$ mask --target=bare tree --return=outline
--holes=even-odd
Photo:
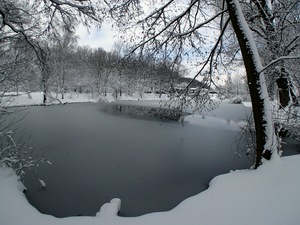
[[[54,76],[57,84],[58,90],[61,94],[61,98],[64,99],[64,94],[66,90],[66,79],[71,76],[70,74],[75,63],[73,57],[74,54],[76,50],[77,41],[77,37],[71,32],[67,31],[60,36],[62,37],[57,38],[57,39],[54,45],[51,49],[51,66],[53,69]]]
[[[88,0],[84,1],[72,0],[68,1],[48,0],[44,1],[36,0],[26,2],[19,0],[3,0],[0,4],[0,13],[1,17],[0,19],[1,25],[0,29],[1,33],[1,40],[14,38],[18,35],[24,36],[26,40],[32,44],[34,44],[34,38],[42,38],[46,35],[56,35],[55,32],[59,31],[59,27],[63,27],[68,30],[73,30],[78,23],[81,22],[88,26],[94,21],[96,24],[100,25],[103,16],[100,5]]]
[[[239,44],[240,49],[247,74],[247,83],[249,87],[253,108],[255,128],[256,130],[256,158],[255,167],[260,166],[262,157],[270,159],[273,154],[277,155],[277,141],[273,124],[268,92],[264,74],[269,65],[263,66],[261,60],[257,47],[257,43],[244,16],[240,1],[236,0],[225,0],[221,2],[205,0],[207,1],[194,0],[182,2],[173,0],[159,1],[150,1],[148,5],[144,2],[138,1],[120,1],[106,1],[111,10],[112,17],[116,19],[118,24],[121,28],[129,37],[130,41],[137,40],[132,51],[146,51],[155,54],[161,49],[165,49],[169,53],[169,57],[174,61],[183,56],[198,60],[198,70],[194,77],[206,75],[206,81],[213,83],[213,76],[221,61],[226,45],[224,38],[224,34],[231,24]],[[276,55],[276,60],[280,60],[285,57],[281,55]],[[258,11],[257,16],[263,19],[261,14],[265,11]]]
[[[0,3],[0,43],[12,43],[17,41],[21,38],[25,40],[31,47],[35,53],[36,57],[40,62],[40,66],[42,74],[42,84],[46,92],[46,85],[49,75],[49,69],[50,67],[45,60],[49,60],[49,52],[47,52],[47,48],[49,48],[49,42],[60,39],[59,33],[62,32],[61,27],[69,31],[73,31],[78,23],[80,22],[87,26],[93,23],[100,27],[103,15],[101,6],[90,0],[83,1],[73,0],[66,1],[54,0],[48,0],[44,1],[38,0],[29,1],[15,0],[2,0]],[[45,46],[47,42],[48,47]]]
[[[107,72],[106,74],[107,64],[107,59],[106,55],[107,55],[106,51],[100,48],[96,49],[94,49],[91,53],[89,58],[89,62],[90,68],[93,74],[94,81],[93,84],[93,88],[95,88],[97,93],[100,94],[106,93],[105,92],[105,86],[107,85],[106,78]]]
[[[286,63],[286,59],[291,59],[296,58],[300,43],[300,38],[299,34],[300,30],[299,23],[300,3],[296,0],[278,1],[257,0],[246,3],[244,6],[249,25],[254,33],[256,39],[259,44],[259,48],[263,61],[266,65],[271,64],[265,71],[267,77],[270,95],[271,99],[273,97],[276,83],[278,87],[280,106],[285,107],[296,101],[295,97],[296,93],[294,88],[296,88],[293,81],[297,72]]]

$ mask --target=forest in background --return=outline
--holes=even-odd
[[[126,50],[121,43],[116,43],[113,52],[108,52],[99,47],[95,49],[85,46],[77,46],[77,37],[71,33],[66,32],[62,37],[44,48],[46,59],[43,63],[47,64],[47,72],[43,74],[43,68],[40,61],[36,57],[34,50],[28,43],[20,38],[20,40],[0,47],[0,68],[2,72],[1,95],[6,96],[12,93],[42,91],[46,93],[52,92],[59,93],[63,99],[64,94],[70,92],[82,92],[96,94],[105,96],[109,93],[116,97],[124,94],[131,95],[137,92],[142,98],[143,94],[151,92],[161,94],[174,91],[176,82],[184,75],[183,67],[179,64],[175,65],[167,60],[159,60],[151,56],[135,55],[126,56]]]

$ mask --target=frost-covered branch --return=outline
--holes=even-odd
[[[281,61],[285,60],[289,60],[300,59],[300,55],[295,55],[297,56],[282,56],[272,61],[267,65],[262,68],[259,73],[261,73],[273,65]]]
[[[0,133],[0,142],[2,148],[0,152],[0,166],[5,166],[13,169],[20,178],[22,178],[28,169],[36,174],[35,167],[39,164],[47,165],[46,164],[52,165],[50,161],[43,158],[38,158],[34,159],[30,156],[28,152],[31,148],[26,145],[26,141],[21,138],[16,140],[16,133],[12,131]]]
[[[172,0],[158,10],[156,10],[148,16],[142,20],[138,21],[137,24],[141,24],[148,23],[147,21],[154,18],[154,22],[151,22],[150,28],[153,30],[154,26],[160,30],[152,35],[150,33],[150,37],[148,37],[143,41],[137,45],[136,46],[131,52],[133,53],[134,52],[138,49],[142,47],[161,36],[165,32],[173,25],[176,27],[178,27],[182,18],[186,16],[190,11],[193,6],[197,3],[197,0],[195,0],[185,9],[180,14],[175,16],[170,22],[166,22],[164,17],[160,17],[163,13],[163,11],[175,0]],[[173,34],[177,33],[173,31],[174,32],[169,32],[170,34],[168,38],[163,43],[167,43],[172,39],[176,37],[177,36]],[[158,27],[156,23],[161,18],[164,22],[164,26],[160,28]],[[162,46],[162,44],[159,45]]]
[[[83,0],[79,1],[82,3],[86,2],[89,4],[87,5],[79,5],[69,1],[52,0],[48,0],[50,1],[57,6],[56,7],[57,8],[60,10],[62,10],[59,6],[68,6],[74,9],[76,9],[78,10],[89,17],[98,22],[100,21],[99,18],[97,18],[95,10],[93,6],[90,2],[89,0],[81,1]],[[79,0],[74,0],[77,1]]]
[[[226,9],[222,11],[213,16],[209,19],[208,19],[201,23],[195,26],[191,29],[182,33],[175,33],[174,36],[176,37],[185,36],[190,34],[194,32],[198,29],[202,27],[207,24],[208,24],[224,13],[228,10]]]

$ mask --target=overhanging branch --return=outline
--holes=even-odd
[[[259,74],[266,70],[267,69],[274,64],[275,64],[280,61],[285,60],[287,60],[300,59],[300,55],[295,55],[297,56],[282,56],[272,61],[267,65],[260,70],[262,71],[259,71]]]

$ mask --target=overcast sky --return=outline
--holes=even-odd
[[[112,29],[111,25],[105,24],[104,23],[100,30],[98,30],[95,28],[90,28],[88,32],[87,28],[82,25],[78,26],[76,33],[79,37],[78,44],[81,46],[88,46],[92,48],[96,48],[100,47],[106,51],[112,51],[114,45],[117,41],[116,33],[117,32]],[[191,64],[187,64],[186,62],[182,62],[186,68],[187,72],[186,76],[191,77],[193,77],[197,71]],[[226,79],[226,76],[220,76],[220,80],[216,83],[220,83],[223,84]],[[240,70],[236,71],[231,71],[232,74],[240,74],[244,73],[244,70]],[[201,76],[197,79],[201,80]]]
[[[104,23],[100,30],[95,29],[97,28],[92,28],[88,30],[82,25],[79,26],[76,32],[76,33],[79,37],[78,44],[81,46],[89,46],[93,48],[101,47],[102,48],[107,51],[111,51],[115,42],[117,41],[116,34],[112,29],[110,25]]]

